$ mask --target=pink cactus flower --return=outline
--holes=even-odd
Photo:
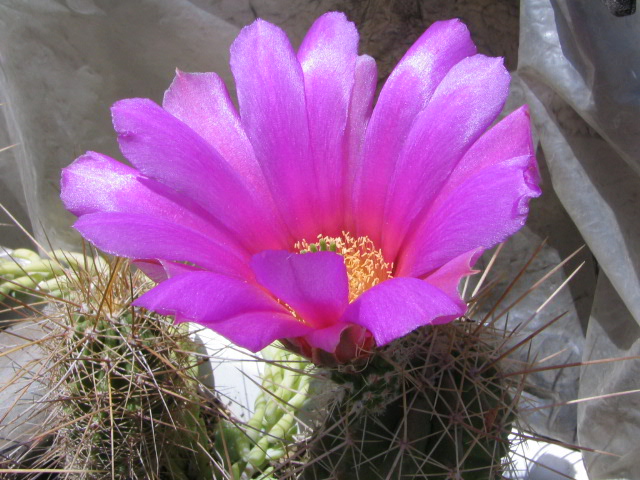
[[[283,30],[261,19],[243,29],[231,47],[231,63],[240,110],[235,108],[221,79],[214,73],[178,73],[165,95],[162,108],[149,99],[128,99],[117,102],[111,111],[121,150],[133,168],[99,153],[87,152],[62,172],[62,199],[69,210],[79,217],[74,226],[84,237],[108,253],[136,259],[160,284],[136,300],[136,305],[208,327],[254,352],[279,339],[290,348],[318,361],[345,362],[404,335],[421,326],[449,322],[467,311],[457,289],[461,278],[470,274],[479,254],[516,232],[526,221],[529,199],[540,194],[527,108],[523,106],[492,127],[507,97],[510,78],[500,59],[478,55],[466,26],[457,20],[436,22],[418,39],[391,73],[373,107],[377,74],[373,58],[358,54],[358,32],[342,13],[323,14],[310,29],[296,54]]]

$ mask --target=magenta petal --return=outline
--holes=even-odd
[[[305,323],[316,328],[326,327],[336,322],[343,312],[348,303],[349,288],[346,268],[343,257],[333,252],[311,252],[303,254],[297,254],[286,251],[265,251],[253,256],[251,266],[258,282],[293,309]]]
[[[156,283],[160,283],[168,278],[167,272],[161,262],[157,260],[134,260],[132,263],[144,273],[148,277]]]
[[[183,317],[207,326],[232,317],[248,313],[264,312],[287,313],[286,309],[278,304],[276,300],[260,287],[242,280],[206,271],[186,273],[170,278],[135,300],[134,305],[143,307],[165,315],[173,315],[178,314]]]
[[[318,189],[317,199],[318,211],[321,216],[322,231],[325,235],[338,236],[343,228],[343,192],[345,156],[345,137],[351,94],[354,82],[358,44],[358,34],[354,24],[348,21],[343,13],[331,12],[320,17],[311,27],[301,45],[297,56],[303,71],[311,152]]]
[[[69,166],[62,170],[61,181],[61,198],[66,208],[76,216],[103,211],[127,211],[132,208],[144,211],[151,208],[150,214],[164,210],[163,199],[139,181],[140,173],[136,170],[100,153],[88,152],[78,158]]]
[[[143,176],[139,171],[105,155],[94,152],[88,152],[74,161],[71,165],[62,170],[61,189],[61,198],[68,210],[78,216],[91,213],[106,212],[145,213],[150,215],[170,219],[177,219],[187,216],[192,224],[198,222],[191,213],[179,203],[182,199],[164,185]],[[201,224],[206,223],[199,219]]]
[[[214,226],[215,219],[211,219],[203,209],[188,199],[180,195],[165,185],[143,176],[140,172],[105,155],[93,152],[88,152],[62,171],[61,188],[61,198],[66,208],[77,216],[101,212],[114,212],[140,214],[161,219],[199,232],[229,246],[238,244],[218,226]],[[241,256],[243,249],[238,245],[232,249]]]
[[[305,335],[304,339],[308,342],[310,346],[324,350],[331,353],[335,352],[336,348],[340,341],[342,332],[354,324],[339,322],[323,328],[315,329],[311,332]]]
[[[107,253],[137,259],[156,259],[189,262],[212,271],[252,279],[252,274],[248,267],[248,258],[238,257],[229,247],[199,233],[176,224],[142,214],[133,214],[108,212],[84,215],[73,225],[83,236]]]
[[[321,230],[316,204],[317,186],[309,143],[309,132],[305,96],[303,72],[289,41],[281,29],[258,18],[253,24],[244,28],[232,45],[230,64],[236,83],[242,123],[255,152],[275,201],[294,239],[314,239]]]
[[[475,263],[482,254],[484,249],[479,248],[460,255],[433,272],[426,277],[425,281],[441,290],[451,298],[459,301],[461,306],[465,305],[459,294],[458,289],[460,280],[465,277],[477,272],[472,268]]]
[[[439,194],[438,200],[443,199],[463,182],[484,168],[518,157],[529,156],[533,157],[535,152],[532,142],[531,126],[528,108],[525,104],[503,119],[478,139],[459,162]],[[535,182],[539,181],[536,171],[530,172],[536,175]]]
[[[363,162],[363,150],[365,131],[373,109],[373,104],[377,82],[377,69],[375,61],[372,57],[365,55],[360,55],[356,61],[355,79],[351,97],[346,137],[347,161],[344,171],[345,177],[343,187],[345,218],[345,231],[355,231],[354,216],[354,185],[357,173]]]
[[[398,275],[422,276],[431,272],[465,252],[480,248],[489,248],[504,240],[523,226],[527,216],[529,199],[540,195],[540,190],[537,184],[537,170],[534,157],[526,156],[516,158],[484,169],[463,183],[444,199],[437,210],[430,213],[426,219],[413,233],[401,255],[396,271]]]
[[[243,348],[256,352],[264,348],[278,339],[298,337],[308,333],[312,328],[298,321],[288,313],[261,312],[245,314],[222,321],[210,326],[210,328]]]
[[[452,298],[439,289],[424,281],[416,278],[397,277],[386,281],[373,287],[365,292],[348,306],[340,322],[349,322],[360,325],[368,329],[373,335],[378,346],[382,346],[409,333],[420,326],[452,320],[464,314],[467,306],[462,307],[456,298]]]
[[[202,270],[197,267],[192,266],[187,264],[177,263],[179,262],[173,262],[162,260],[161,264],[165,270],[168,279],[169,278],[186,273],[196,272]]]
[[[165,93],[163,104],[164,109],[183,122],[214,147],[217,152],[254,188],[268,194],[264,176],[254,154],[253,149],[242,127],[238,113],[230,98],[225,85],[221,78],[215,73],[188,73],[177,71],[176,76],[170,87]]]
[[[358,235],[368,235],[378,246],[389,180],[393,173],[397,158],[418,113],[424,109],[439,84],[452,67],[465,58],[476,53],[476,48],[465,25],[458,20],[435,22],[413,45],[394,69],[381,91],[367,129],[364,148],[364,161],[359,169],[356,180],[356,215],[358,223]]]
[[[290,244],[290,240],[284,240],[280,231],[275,228],[278,220],[244,180],[211,145],[186,125],[148,99],[130,99],[117,102],[112,108],[113,122],[123,154],[144,174],[168,186],[185,197],[192,200],[210,212],[212,216],[227,228],[250,250],[257,251],[267,245],[277,248]]]
[[[132,263],[143,272],[152,280],[157,283],[164,281],[167,279],[180,274],[193,272],[196,271],[201,271],[201,269],[185,264],[174,262],[155,260],[134,260]]]
[[[262,289],[252,284],[236,279],[208,272],[193,272],[174,277],[157,286],[137,299],[134,304],[165,315],[175,315],[182,321],[193,321],[220,333],[239,345],[254,351],[259,350],[275,340],[290,335],[297,336],[308,333],[310,329],[294,319],[290,314]]]
[[[428,106],[418,115],[403,147],[393,176],[390,180],[385,215],[385,232],[381,246],[388,258],[394,258],[413,222],[431,204],[462,157],[478,138],[485,132],[501,111],[508,94],[510,77],[501,59],[476,55],[461,61],[451,69],[436,90]]]

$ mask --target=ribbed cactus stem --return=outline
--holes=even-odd
[[[19,248],[10,252],[10,256],[16,259],[26,260],[32,262],[37,261],[41,258],[37,253],[31,250],[23,248]]]
[[[109,271],[109,266],[105,260],[98,256],[92,257],[79,253],[62,250],[55,250],[46,254],[42,257],[34,251],[22,248],[8,252],[6,258],[0,260],[0,297],[14,295],[27,292],[32,293],[39,291],[47,293],[54,297],[60,297],[74,290],[73,285],[79,284],[81,275],[92,276]]]
[[[35,288],[39,282],[42,277],[36,274],[32,274],[31,276],[24,276],[12,279],[7,281],[0,284],[0,292],[4,295],[8,295],[12,292],[17,291],[22,291]]]
[[[255,409],[254,413],[250,419],[247,423],[247,435],[251,441],[256,442],[260,437],[262,433],[262,426],[264,422],[266,409],[267,409],[267,402],[263,395],[260,395],[256,402]]]
[[[256,400],[253,414],[245,426],[245,439],[249,439],[252,444],[248,449],[234,448],[241,444],[246,445],[238,436],[238,428],[228,422],[221,422],[220,427],[227,445],[235,444],[232,451],[221,452],[221,435],[217,443],[221,456],[225,453],[232,453],[231,472],[239,472],[240,478],[251,478],[255,474],[260,473],[259,478],[268,479],[274,464],[290,453],[290,447],[293,443],[293,437],[298,431],[297,413],[308,399],[311,377],[303,370],[308,364],[298,356],[275,347],[269,347],[263,353],[266,359],[262,381],[262,392]]]

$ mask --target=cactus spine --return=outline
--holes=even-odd
[[[13,295],[21,292],[36,296],[47,291],[49,301],[38,321],[47,325],[48,334],[39,343],[47,355],[45,372],[39,372],[39,382],[47,382],[49,391],[40,406],[51,408],[50,421],[34,439],[34,445],[43,443],[37,439],[46,436],[49,447],[46,454],[29,462],[24,478],[31,478],[27,472],[33,472],[33,478],[39,478],[38,469],[45,468],[61,471],[56,478],[79,480],[126,479],[158,479],[193,480],[224,478],[211,441],[221,412],[213,391],[200,381],[199,366],[206,360],[184,325],[175,326],[172,320],[131,307],[131,301],[151,286],[148,279],[123,259],[108,260],[58,251],[51,260],[38,260],[34,257],[13,267],[7,262],[1,265],[4,273],[30,278],[35,285],[2,293]],[[18,471],[26,465],[24,456],[1,463]]]
[[[498,356],[489,327],[460,321],[452,324],[423,328],[395,342],[359,365],[352,365],[325,372],[325,381],[335,384],[336,395],[326,406],[327,414],[310,441],[309,458],[302,474],[303,480],[330,479],[453,479],[478,480],[502,478],[504,460],[509,450],[508,434],[511,430],[518,386],[501,379],[499,369],[494,363]]]

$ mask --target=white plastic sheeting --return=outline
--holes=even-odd
[[[616,17],[593,2],[533,0],[522,2],[519,69],[535,124],[551,175],[554,190],[592,252],[600,268],[583,350],[583,361],[588,362],[640,354],[640,221],[640,47],[640,16]],[[609,397],[613,393],[640,389],[640,360],[582,366],[579,394],[581,398],[601,397],[579,403],[578,411],[578,440],[580,444],[614,455],[586,453],[585,458],[590,476],[594,478],[640,478],[640,393]]]
[[[27,213],[32,228],[39,240],[66,246],[77,243],[68,228],[73,216],[64,213],[59,200],[59,170],[87,149],[118,156],[118,150],[110,123],[109,106],[118,99],[128,97],[150,97],[159,102],[177,67],[185,71],[198,70],[210,65],[229,80],[228,46],[238,33],[238,29],[186,0],[148,1],[37,0],[31,1],[8,0],[0,2],[0,36],[2,109],[9,135],[3,144],[18,144],[5,153],[0,164],[4,197],[11,196]],[[12,229],[5,233],[0,244],[11,244]]]
[[[362,51],[377,56],[383,78],[409,44],[434,20],[462,16],[484,53],[507,55],[507,65],[515,69],[518,18],[514,0],[423,1],[283,0],[0,0],[0,125],[0,146],[18,145],[0,153],[0,200],[43,242],[67,248],[78,243],[69,227],[73,219],[59,203],[59,170],[88,149],[119,156],[107,108],[121,97],[149,97],[159,102],[176,68],[187,71],[216,71],[231,85],[227,49],[241,27],[259,16],[285,27],[295,45],[317,15],[332,9],[344,9],[359,26],[363,39]],[[500,268],[512,272],[545,236],[550,238],[529,277],[534,280],[585,241],[597,261],[585,254],[586,269],[529,328],[530,332],[559,313],[569,311],[562,321],[536,339],[533,355],[561,364],[640,354],[639,206],[640,184],[640,47],[640,15],[615,18],[601,2],[523,0],[520,9],[520,41],[518,69],[511,106],[523,100],[529,103],[540,143],[545,195],[533,203],[530,224],[504,249]],[[640,478],[640,393],[586,401],[570,406],[533,410],[527,420],[541,433],[615,455],[586,454],[591,478]],[[551,371],[533,377],[537,388],[526,393],[534,407],[640,388],[638,360]],[[510,314],[510,322],[519,322],[564,280],[570,270],[566,269]],[[15,227],[0,225],[0,246],[25,246],[26,240]]]

